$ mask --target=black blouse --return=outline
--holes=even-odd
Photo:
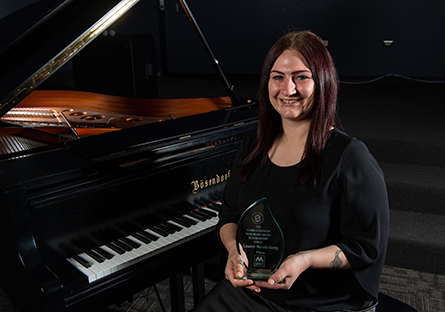
[[[365,301],[377,300],[379,281],[386,254],[389,220],[389,214],[387,194],[383,173],[364,143],[334,128],[322,155],[322,167],[316,186],[296,186],[295,181],[299,165],[284,167],[276,166],[269,160],[264,167],[257,168],[245,183],[239,183],[237,176],[237,167],[249,152],[256,133],[246,135],[236,157],[231,176],[226,185],[223,200],[223,207],[220,213],[220,220],[216,230],[218,235],[221,227],[227,223],[237,223],[243,211],[257,200],[266,197],[272,212],[283,232],[285,240],[285,256],[302,251],[337,245],[345,254],[353,270],[307,270],[300,275],[290,290],[275,290],[263,289],[261,294],[289,309],[305,308],[320,311],[326,311],[362,308]]]

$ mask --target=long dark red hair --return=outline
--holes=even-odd
[[[269,99],[268,84],[271,70],[277,58],[286,50],[297,50],[303,57],[308,67],[311,71],[315,86],[313,97],[314,102],[311,119],[311,123],[302,160],[299,167],[297,183],[306,184],[316,184],[317,176],[321,166],[321,155],[329,135],[331,127],[341,127],[337,111],[338,75],[330,54],[323,42],[318,36],[308,31],[288,33],[277,41],[268,53],[264,61],[260,79],[259,96],[259,124],[255,141],[249,154],[240,165],[239,178],[244,182],[257,166],[266,164],[268,152],[276,138],[282,130],[282,124],[280,116],[271,104]]]

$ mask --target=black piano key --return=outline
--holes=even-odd
[[[140,241],[144,243],[144,244],[148,244],[152,241],[151,240],[144,236],[138,233],[133,233],[129,235],[131,235],[131,236]]]
[[[190,223],[185,221],[178,218],[174,218],[176,219],[171,219],[171,221],[176,223],[182,226],[189,228],[191,225]]]
[[[130,245],[126,244],[122,241],[118,240],[114,240],[113,243],[125,251],[131,251],[133,249]]]
[[[125,250],[123,249],[117,245],[113,243],[106,243],[105,245],[117,253],[121,255],[125,253]]]
[[[91,266],[91,264],[87,261],[81,257],[77,255],[73,255],[72,258],[80,264],[86,268],[90,268]]]
[[[186,214],[193,218],[194,218],[200,221],[206,221],[206,218],[200,215],[195,213],[196,212],[189,211],[191,212],[187,212]]]
[[[158,237],[152,234],[145,231],[140,231],[138,232],[139,234],[144,236],[152,241],[154,241],[158,240]]]
[[[208,216],[210,217],[208,218],[212,218],[217,216],[217,214],[211,211],[204,209],[200,208],[199,210],[198,208],[198,211],[207,215]]]
[[[113,258],[113,255],[108,252],[105,250],[99,247],[96,247],[92,249],[94,250],[94,251],[99,254],[103,257],[109,260]]]
[[[206,207],[215,211],[218,212],[220,211],[220,209],[219,205],[216,205],[212,203],[211,204],[207,204]]]
[[[105,260],[105,258],[91,250],[87,250],[86,252],[85,250],[85,253],[96,261],[100,263],[104,262]]]
[[[203,217],[207,220],[207,219],[211,219],[213,217],[211,216],[205,212],[202,211],[198,209],[194,209],[196,210],[193,210],[193,213],[197,214]]]
[[[196,225],[197,223],[198,222],[188,217],[184,216],[177,216],[176,219],[179,219],[190,224],[191,225]]]
[[[176,225],[169,222],[165,222],[164,224],[163,222],[163,225],[167,225],[170,228],[176,232],[178,232],[182,230],[182,228]]]
[[[156,226],[152,226],[147,229],[149,229],[154,232],[164,237],[168,236],[168,233],[165,231]]]
[[[119,239],[121,241],[135,249],[140,247],[141,245],[134,241],[125,237],[123,237]]]
[[[174,234],[175,232],[175,230],[171,227],[170,227],[168,223],[159,223],[154,226],[156,226],[160,228],[166,232],[170,234]]]

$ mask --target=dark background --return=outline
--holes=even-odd
[[[434,0],[360,0],[337,0],[333,1],[321,0],[261,0],[188,0],[189,5],[224,71],[228,75],[258,75],[265,55],[272,44],[284,33],[290,29],[312,30],[326,40],[343,80],[364,80],[393,74],[420,79],[445,80],[445,61],[441,53],[445,48],[445,24],[442,19],[445,8],[445,2]],[[214,72],[208,57],[179,1],[173,0],[142,0],[112,27],[119,35],[150,34],[154,37],[157,74],[164,76],[175,74],[213,74]],[[47,6],[58,1],[2,0],[0,4],[0,17],[7,17],[16,10],[31,4],[35,7],[27,13],[31,18],[10,19],[8,30],[1,29],[0,43],[4,44],[31,22],[41,13],[34,8]],[[393,41],[392,46],[387,47],[383,44],[385,40]],[[163,1],[164,11],[158,8]]]

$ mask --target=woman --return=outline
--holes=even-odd
[[[246,135],[236,157],[232,177],[226,184],[217,232],[228,253],[225,276],[197,308],[197,311],[374,311],[378,295],[379,280],[386,253],[388,229],[388,204],[386,188],[382,171],[364,144],[341,131],[336,106],[338,82],[336,70],[329,54],[322,41],[313,33],[305,31],[289,33],[280,39],[271,49],[266,57],[261,75],[259,99],[259,126],[257,132]],[[285,259],[268,281],[264,282],[242,279],[244,269],[237,251],[235,235],[238,221],[244,210],[257,200],[267,197],[271,211],[283,231],[285,242]]]

